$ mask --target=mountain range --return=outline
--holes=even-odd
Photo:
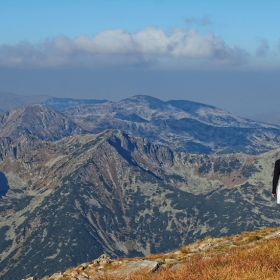
[[[280,126],[265,124],[237,117],[224,110],[215,107],[193,102],[181,100],[173,100],[165,102],[155,98],[147,96],[135,96],[115,103],[111,102],[94,105],[81,105],[64,109],[62,113],[84,129],[93,133],[98,133],[107,129],[113,129],[118,128],[130,134],[144,137],[150,140],[172,148],[177,151],[185,151],[193,153],[201,153],[205,154],[214,153],[230,153],[243,152],[251,154],[258,154],[279,147],[280,135]]]
[[[69,107],[61,105],[59,111],[41,104],[25,106],[7,111],[0,115],[0,229],[3,237],[0,242],[0,276],[2,280],[17,279],[34,275],[41,277],[98,257],[105,252],[112,257],[141,256],[168,251],[209,235],[217,237],[279,224],[278,209],[270,197],[271,179],[274,161],[280,154],[279,143],[280,127],[256,122],[237,117],[221,109],[188,101],[163,101],[147,96],[136,96],[117,102],[102,102],[90,104],[79,104]]]
[[[1,252],[1,279],[12,279],[34,275],[42,276],[97,257],[105,252],[113,257],[124,256],[138,256],[167,251],[209,235],[216,236],[228,235],[258,228],[277,225],[279,221],[278,210],[270,199],[269,185],[271,180],[270,171],[274,165],[271,159],[279,155],[280,149],[260,156],[249,156],[244,154],[230,155],[203,155],[175,152],[166,147],[151,143],[143,138],[129,136],[123,132],[110,130],[97,135],[78,135],[70,136],[54,142],[43,141],[31,135],[22,135],[17,139],[1,138],[0,151],[1,188],[0,215],[2,239],[0,244]],[[40,267],[41,275],[35,270]]]
[[[206,154],[216,153],[221,154],[243,152],[249,154],[258,154],[278,147],[280,142],[280,126],[261,123],[237,117],[224,110],[203,104],[181,100],[173,100],[165,102],[149,96],[136,96],[119,102],[93,101],[94,104],[85,104],[67,107],[70,101],[66,99],[47,104],[65,108],[59,111],[43,105],[31,105],[7,111],[0,116],[0,136],[13,138],[25,133],[37,136],[41,139],[50,141],[57,140],[74,133],[99,133],[109,129],[119,129],[129,134],[146,138],[150,141],[169,147],[176,151]]]

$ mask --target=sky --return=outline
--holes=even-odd
[[[0,0],[0,91],[11,92],[22,95],[47,95],[59,97],[103,99],[116,101],[138,94],[150,95],[162,100],[181,99],[204,103],[224,109],[243,117],[274,111],[279,111],[280,99],[279,91],[280,87],[280,1],[273,0],[120,0]]]

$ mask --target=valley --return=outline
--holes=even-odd
[[[130,110],[138,115],[121,121],[134,129],[112,129],[112,124],[101,122],[113,109],[108,109],[112,104],[103,103],[95,105],[79,105],[58,111],[41,105],[33,105],[6,112],[0,115],[0,195],[0,220],[2,236],[0,243],[1,279],[19,279],[34,275],[41,277],[96,258],[106,252],[111,258],[144,256],[167,252],[207,236],[220,237],[267,227],[275,227],[279,225],[278,210],[275,200],[270,199],[272,173],[274,162],[280,155],[280,148],[275,149],[278,139],[273,133],[278,133],[278,126],[268,126],[232,117],[227,128],[236,129],[246,133],[254,128],[269,132],[267,137],[261,136],[248,138],[246,151],[252,152],[224,153],[228,150],[237,149],[238,146],[230,146],[233,140],[228,142],[227,146],[217,152],[213,148],[210,153],[194,153],[168,144],[170,140],[169,127],[160,130],[167,135],[166,141],[150,127],[152,120],[154,125],[164,118],[166,122],[184,113],[163,103],[160,111],[158,102],[152,114],[150,102],[146,107],[140,103],[138,112],[134,107]],[[221,129],[227,127],[225,118],[216,119],[217,113],[210,118],[198,116],[196,103],[189,111],[190,116],[188,121],[200,118],[199,122]],[[99,126],[103,123],[102,131],[93,133],[95,125]],[[207,139],[209,130],[202,129],[204,135],[199,136]],[[88,118],[92,120],[90,128],[83,120]],[[122,120],[126,111],[129,116],[129,109],[124,107]],[[196,129],[189,129],[188,134],[194,133]],[[71,109],[81,113],[70,114]],[[138,126],[139,121],[147,130]],[[116,115],[110,119],[117,121]],[[102,112],[104,117],[97,118]],[[95,114],[94,119],[88,112]],[[183,143],[182,137],[178,143]],[[90,106],[97,106],[94,110]],[[143,136],[139,135],[143,130]]]

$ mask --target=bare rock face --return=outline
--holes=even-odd
[[[15,110],[8,111],[1,115],[0,116],[0,137],[9,137],[12,139],[17,139],[20,135],[29,134],[35,136],[43,140],[52,141],[57,140],[75,133],[81,133],[84,131],[69,119],[57,111],[50,108],[39,105],[29,105],[31,106],[22,107]]]

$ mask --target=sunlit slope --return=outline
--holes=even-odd
[[[143,138],[129,136],[121,131],[107,131],[98,135],[76,135],[54,142],[47,142],[26,134],[13,141],[8,138],[2,138],[0,142],[0,168],[3,181],[9,187],[0,200],[0,221],[3,238],[1,242],[1,279],[10,279],[16,275],[20,277],[34,274],[36,267],[41,267],[40,274],[42,276],[97,257],[103,253],[108,253],[111,257],[140,256],[169,251],[209,235],[215,237],[234,234],[247,230],[271,226],[276,227],[279,223],[279,213],[274,201],[270,200],[271,175],[275,158],[279,155],[280,149],[257,156],[249,156],[244,154],[214,155],[199,155],[173,151],[166,147],[151,143]]]

